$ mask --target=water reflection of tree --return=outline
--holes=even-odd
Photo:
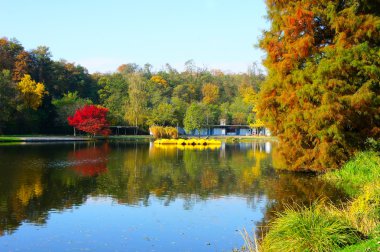
[[[109,172],[100,176],[97,180],[98,184],[98,194],[113,195],[120,203],[135,204],[141,202],[148,203],[147,199],[152,194],[168,202],[177,197],[188,198],[193,195],[197,195],[201,199],[206,199],[211,196],[216,197],[232,194],[261,193],[258,182],[254,183],[261,174],[260,164],[270,157],[257,151],[256,156],[233,146],[227,148],[228,157],[222,158],[219,151],[207,150],[182,150],[175,148],[152,148],[148,150],[146,146],[136,144],[135,148],[126,147],[121,151],[112,152],[108,165]],[[249,181],[244,176],[250,176]],[[247,175],[252,173],[252,168],[254,176]]]
[[[106,143],[101,146],[96,146],[93,142],[93,145],[86,148],[72,151],[68,155],[68,160],[73,164],[72,168],[78,175],[83,176],[89,176],[91,177],[103,173],[107,171],[107,159],[109,151],[109,147],[107,143]]]
[[[60,211],[73,206],[82,204],[88,195],[94,190],[95,182],[94,178],[88,177],[79,177],[75,174],[71,172],[71,161],[67,162],[67,152],[73,158],[71,145],[59,146],[59,152],[51,145],[38,145],[31,148],[26,146],[17,146],[4,148],[0,149],[1,156],[0,175],[0,235],[6,233],[12,233],[23,222],[29,222],[40,225],[45,224],[48,217],[48,212],[53,209]],[[56,159],[61,161],[57,163],[58,167],[49,167]],[[68,169],[59,169],[61,166]]]
[[[18,227],[23,221],[41,224],[45,223],[50,210],[54,209],[59,211],[83,203],[88,196],[109,196],[123,204],[149,205],[149,200],[153,195],[167,205],[177,198],[184,199],[184,209],[189,209],[199,201],[231,195],[240,195],[245,197],[250,207],[255,208],[259,200],[268,199],[267,210],[263,210],[266,218],[259,224],[264,225],[273,215],[273,210],[282,210],[284,202],[294,199],[300,202],[307,202],[323,195],[332,196],[335,192],[321,181],[300,175],[276,172],[272,167],[277,162],[264,143],[251,143],[236,145],[225,145],[219,150],[197,150],[170,148],[160,149],[141,144],[114,143],[109,145],[95,144],[55,146],[42,146],[23,150],[17,147],[14,152],[9,151],[5,154],[13,165],[12,170],[0,164],[0,232],[10,232]]]
[[[267,189],[265,193],[268,199],[266,208],[264,212],[264,218],[258,223],[256,223],[257,228],[257,237],[260,237],[268,231],[268,223],[276,217],[276,213],[284,211],[286,207],[295,207],[308,206],[318,200],[326,200],[335,204],[339,204],[346,199],[346,195],[341,191],[320,179],[319,177],[314,174],[297,174],[285,172],[278,172],[276,176],[265,180],[263,187]]]

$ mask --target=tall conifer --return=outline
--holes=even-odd
[[[361,0],[267,0],[268,18],[271,22],[270,30],[265,31],[260,46],[268,53],[264,63],[268,70],[268,77],[261,91],[258,107],[260,117],[266,121],[273,133],[278,135],[282,143],[282,152],[286,158],[290,170],[324,170],[338,167],[356,151],[362,149],[368,137],[380,138],[380,26],[379,7],[377,1]]]

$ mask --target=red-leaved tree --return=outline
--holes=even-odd
[[[109,110],[104,107],[93,105],[87,105],[75,111],[75,115],[67,117],[69,125],[75,128],[93,135],[100,134],[106,136],[110,134],[109,124],[106,118],[107,114]]]

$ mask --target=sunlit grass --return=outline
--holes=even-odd
[[[243,229],[243,231],[240,231],[242,238],[243,236],[244,241],[244,245],[241,249],[240,251],[245,252],[259,252],[260,250],[258,241],[254,233],[252,236],[248,233],[246,229]]]
[[[334,251],[348,245],[354,244],[360,241],[360,233],[354,228],[350,224],[345,218],[336,215],[332,213],[322,204],[318,202],[309,207],[288,207],[283,213],[278,213],[278,217],[270,223],[270,228],[261,245],[261,251],[280,251],[284,252],[319,251]]]
[[[370,151],[357,154],[354,158],[345,164],[342,169],[328,173],[324,175],[324,179],[333,183],[344,190],[351,196],[355,196],[359,194],[364,185],[380,179],[380,158],[379,153]]]
[[[351,224],[354,227],[362,233],[367,236],[374,232],[375,229],[379,226],[380,222],[380,182],[376,182],[368,184],[364,187],[361,194],[356,198],[350,202],[346,208],[338,213],[348,220]]]

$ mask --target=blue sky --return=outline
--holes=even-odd
[[[209,68],[235,72],[245,72],[248,66],[254,62],[260,63],[265,53],[254,47],[261,35],[261,31],[269,26],[265,18],[265,7],[264,0],[133,0],[33,0],[3,0],[0,4],[0,37],[17,38],[27,50],[32,49],[40,45],[45,45],[49,47],[55,60],[62,59],[83,65],[91,72],[99,71],[104,72],[115,71],[118,66],[124,63],[152,64],[155,70],[159,70],[167,63],[182,71],[185,60],[193,59],[197,66],[205,66]]]

